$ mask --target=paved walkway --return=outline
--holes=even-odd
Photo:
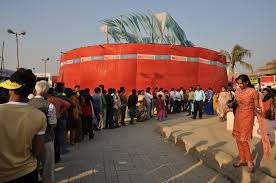
[[[230,179],[235,182],[271,182],[276,183],[276,149],[273,142],[272,145],[272,157],[270,161],[263,158],[263,153],[261,140],[255,138],[250,142],[252,155],[255,163],[256,169],[255,173],[251,174],[247,173],[247,168],[233,168],[232,163],[238,160],[238,153],[235,141],[232,136],[230,131],[226,131],[226,122],[224,123],[219,121],[218,117],[214,116],[208,116],[204,115],[202,119],[193,120],[184,114],[181,114],[173,119],[157,124],[158,128],[157,131],[174,143],[184,145],[186,151],[188,151],[192,156],[202,160],[204,163],[213,168]]]
[[[110,130],[105,130],[100,132],[96,132],[94,140],[90,141],[87,140],[71,148],[69,153],[62,157],[62,162],[56,165],[56,178],[57,182],[76,182],[99,183],[178,183],[191,182],[198,183],[213,182],[220,183],[229,182],[226,179],[212,169],[205,166],[202,162],[195,159],[180,147],[164,139],[154,131],[158,123],[155,119],[147,122],[139,123],[118,129]],[[171,118],[178,116],[171,115]]]

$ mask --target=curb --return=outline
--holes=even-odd
[[[184,150],[199,160],[203,161],[204,164],[218,172],[232,182],[245,182],[272,183],[276,183],[276,179],[270,176],[259,170],[255,170],[255,173],[248,174],[246,168],[239,168],[237,169],[232,166],[233,162],[235,162],[235,158],[231,155],[224,152],[220,150],[210,150],[205,146],[194,147],[192,142],[184,137],[179,137],[177,132],[172,134],[172,127],[163,126],[162,124],[158,124],[155,132],[159,133],[163,137],[167,139],[177,145],[184,147]]]

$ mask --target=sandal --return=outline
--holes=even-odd
[[[235,163],[234,162],[233,167],[238,168],[242,166],[247,166],[247,162],[243,161],[240,161]]]

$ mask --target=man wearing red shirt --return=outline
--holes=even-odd
[[[53,96],[53,90],[51,87],[48,92],[48,102],[52,103],[55,107],[56,108],[56,112],[57,124],[55,130],[54,129],[55,135],[54,143],[55,151],[55,161],[56,163],[60,161],[60,137],[62,134],[62,138],[64,133],[63,129],[62,124],[59,119],[60,119],[61,114],[67,110],[68,110],[71,104],[68,102],[57,97]]]

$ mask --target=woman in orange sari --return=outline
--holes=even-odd
[[[261,116],[262,110],[260,107],[259,94],[252,86],[249,79],[248,75],[241,75],[235,80],[239,87],[236,92],[235,96],[237,103],[237,107],[235,115],[233,132],[232,133],[233,137],[237,139],[236,140],[240,158],[239,162],[233,164],[234,167],[247,166],[250,173],[254,171],[254,166],[250,151],[249,141],[252,137],[252,133],[254,122],[255,115],[257,114],[260,125],[261,131],[264,135],[262,137],[266,140],[265,145],[263,140],[264,147],[268,145],[265,126],[265,122]],[[268,150],[264,148],[265,151]]]

